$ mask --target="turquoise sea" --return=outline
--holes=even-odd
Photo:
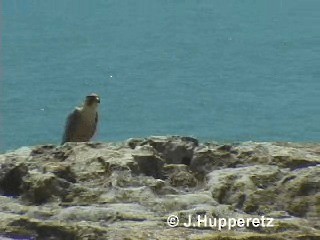
[[[100,125],[96,141],[121,141],[131,137],[143,137],[151,135],[190,135],[204,140],[227,141],[279,141],[320,142],[320,0],[175,0],[97,0],[93,1],[79,0],[1,0],[1,70],[0,93],[0,152],[23,146],[50,143],[56,144],[60,142],[66,115],[77,105],[81,103],[85,95],[96,91],[101,97]]]

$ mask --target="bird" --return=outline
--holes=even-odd
[[[61,144],[62,145],[67,142],[88,142],[92,138],[95,133],[97,126],[99,118],[98,112],[98,108],[100,103],[100,98],[97,94],[93,93],[85,97],[85,100],[82,106],[76,108],[68,115],[65,126]]]

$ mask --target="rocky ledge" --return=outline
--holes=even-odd
[[[46,145],[29,148],[25,147],[12,152],[0,155],[0,239],[95,239],[208,239],[231,240],[248,239],[252,240],[283,239],[297,239],[301,240],[320,239],[320,144],[272,143],[249,142],[236,144],[199,143],[197,139],[189,137],[151,137],[146,139],[131,139],[123,143],[68,143],[62,146]],[[258,224],[251,219],[263,219],[273,220],[271,226]],[[179,224],[176,218],[170,218],[169,224],[178,226],[174,227],[168,226],[167,219],[172,214],[179,218]],[[229,219],[237,219],[236,224]],[[223,221],[228,221],[225,227]]]

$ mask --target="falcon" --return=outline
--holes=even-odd
[[[100,102],[100,98],[97,94],[93,93],[86,97],[84,102],[82,106],[75,108],[73,112],[68,115],[66,122],[63,136],[61,145],[67,142],[87,142],[92,138],[95,133],[97,127],[98,121],[98,109]]]

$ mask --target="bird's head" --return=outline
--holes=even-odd
[[[100,102],[100,98],[97,94],[93,93],[91,94],[87,96],[86,95],[85,101],[85,105],[86,107],[90,107],[97,108]]]

